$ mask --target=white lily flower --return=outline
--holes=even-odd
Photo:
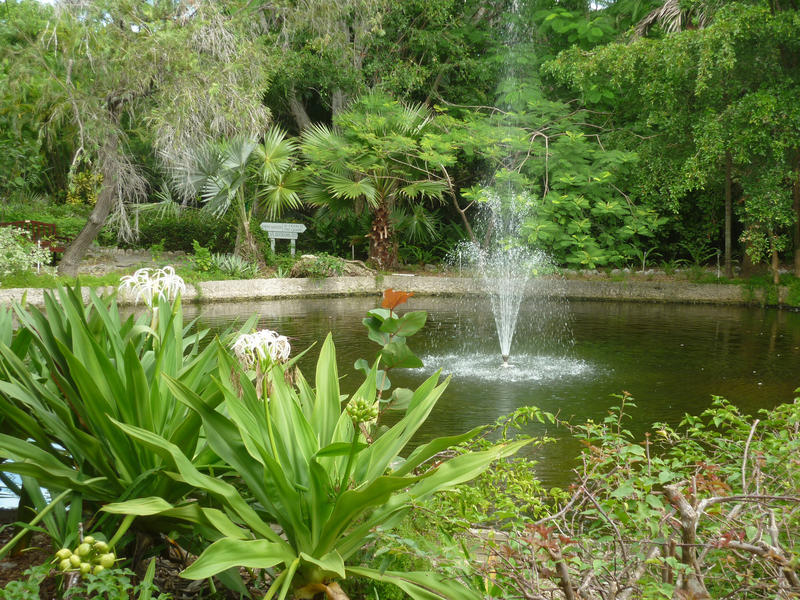
[[[262,362],[274,363],[284,363],[289,357],[291,349],[288,338],[268,329],[263,329],[250,334],[241,334],[232,345],[231,349],[244,368],[250,369]]]
[[[148,307],[152,307],[155,300],[161,298],[172,301],[176,298],[179,293],[184,293],[186,289],[184,280],[176,274],[173,267],[167,266],[161,269],[144,268],[137,270],[134,274],[122,277],[118,290],[121,295],[133,297],[135,304],[142,300]]]

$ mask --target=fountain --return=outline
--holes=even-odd
[[[521,305],[532,276],[547,269],[550,265],[546,255],[521,243],[520,234],[522,223],[532,204],[530,198],[524,194],[509,194],[509,198],[501,199],[499,195],[487,190],[487,228],[491,237],[490,243],[484,248],[474,243],[468,243],[459,250],[477,270],[482,287],[489,297],[500,347],[502,367],[509,369],[512,344],[517,325]]]

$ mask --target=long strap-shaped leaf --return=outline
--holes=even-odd
[[[178,447],[157,435],[142,429],[126,425],[115,421],[116,425],[132,438],[160,455],[179,472],[184,481],[188,484],[203,490],[219,498],[235,512],[250,529],[259,535],[271,541],[286,544],[258,515],[241,496],[235,487],[219,479],[205,475],[196,469],[190,461]]]
[[[229,538],[223,538],[213,543],[199,556],[195,562],[182,572],[181,576],[190,579],[202,579],[213,576],[231,567],[240,567],[266,569],[281,564],[290,564],[296,557],[289,547],[283,544],[262,540],[240,540]]]
[[[252,435],[246,428],[241,428],[218,412],[210,409],[191,392],[174,380],[166,378],[178,399],[197,411],[202,418],[209,446],[228,464],[236,470],[246,483],[251,492],[283,527],[289,537],[301,547],[308,547],[310,543],[310,534],[303,516],[301,499],[292,482],[288,480],[282,468],[268,452],[259,457],[249,453],[243,440]],[[229,405],[235,405],[240,399],[229,389],[223,386],[223,390]]]
[[[381,582],[395,584],[414,600],[482,600],[482,596],[455,581],[450,581],[438,574],[426,572],[394,572],[390,571],[382,572],[375,569],[363,567],[347,567],[346,572],[350,575],[355,575]]]

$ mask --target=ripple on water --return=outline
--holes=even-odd
[[[432,354],[420,357],[425,366],[419,369],[420,372],[432,372],[442,368],[443,375],[451,375],[460,379],[479,379],[485,381],[499,382],[550,381],[567,377],[582,377],[594,372],[592,365],[582,360],[566,357],[557,357],[526,354],[512,355],[508,366],[504,367],[498,354],[475,354],[468,356],[453,353],[440,355]]]

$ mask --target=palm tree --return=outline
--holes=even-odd
[[[362,98],[347,111],[335,115],[333,128],[318,124],[309,127],[302,133],[302,151],[307,160],[305,198],[310,204],[328,207],[332,212],[369,211],[371,216],[369,257],[381,268],[391,267],[398,261],[392,214],[402,204],[421,206],[426,201],[441,201],[446,184],[443,166],[453,162],[447,148],[441,150],[434,131],[432,117],[423,105],[405,105],[378,93],[372,93]]]
[[[299,192],[302,174],[295,169],[297,145],[293,139],[287,139],[284,131],[273,126],[265,135],[261,143],[249,137],[238,136],[224,142],[210,144],[198,150],[193,158],[192,167],[185,170],[175,170],[172,174],[173,185],[183,193],[199,197],[205,208],[218,218],[233,210],[238,220],[238,226],[235,250],[236,254],[265,267],[264,258],[253,235],[251,225],[253,218],[260,215],[277,219],[286,209],[297,209],[301,205]]]

